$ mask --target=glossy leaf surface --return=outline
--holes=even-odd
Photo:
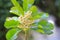
[[[22,30],[16,28],[14,29],[12,29],[7,32],[6,36],[7,40],[15,40],[17,38],[17,34]]]
[[[34,0],[23,0],[23,8],[25,12],[28,11],[34,2]]]
[[[24,13],[23,9],[20,5],[16,0],[11,0],[11,1],[16,8],[17,10],[18,8],[19,14],[20,12],[23,16]]]
[[[31,29],[38,31],[36,32],[39,32],[43,34],[52,34],[54,32],[50,31],[54,29],[52,28],[54,28],[52,23],[50,23],[45,20],[41,20],[41,21],[34,24],[34,26],[35,26],[37,27]]]
[[[9,28],[13,28],[18,26],[20,24],[17,17],[13,17],[11,18],[7,18],[5,23],[4,26],[9,29]]]

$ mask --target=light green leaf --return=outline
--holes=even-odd
[[[34,2],[34,0],[23,0],[23,7],[24,11],[28,11]]]
[[[28,9],[28,0],[23,0],[23,7],[24,11],[27,11]]]
[[[29,0],[29,4],[33,5],[31,4],[33,4],[35,0]]]
[[[38,13],[34,12],[36,13],[32,13],[32,17],[29,19],[35,19],[33,20],[40,19],[46,19],[50,16],[48,14],[43,12]]]
[[[22,14],[18,12],[20,11],[15,7],[12,7],[10,11],[10,12],[19,16]]]
[[[18,35],[17,34],[22,30],[20,29],[14,28],[16,29],[12,29],[7,32],[6,37],[7,40],[15,40],[16,39]]]
[[[11,1],[16,8],[19,12],[19,14],[20,12],[23,16],[24,12],[22,8],[19,3],[15,0],[11,0]]]
[[[40,16],[38,12],[38,10],[36,6],[32,6],[30,9],[31,12],[32,10],[32,14],[31,15],[33,16],[29,19],[36,19],[40,18]]]
[[[31,12],[32,10],[32,14],[37,14],[38,10],[36,6],[32,6],[30,9]]]
[[[43,26],[42,25],[38,25],[39,30],[40,29],[43,29]]]
[[[37,32],[42,33],[40,34],[45,34],[44,30],[41,28],[36,27],[32,27],[31,29],[36,31]]]
[[[45,34],[44,30],[40,29],[36,30],[36,31],[42,34]]]
[[[38,18],[44,19],[48,18],[49,14],[48,16],[48,13],[40,12],[38,12],[38,10],[36,6],[32,6],[30,9],[31,12],[32,10],[32,17],[29,19],[40,19]]]
[[[4,25],[7,29],[11,28],[15,28],[16,27],[20,24],[17,17],[13,17],[11,18],[7,18],[5,24]]]

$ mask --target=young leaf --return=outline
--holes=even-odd
[[[22,14],[18,12],[20,11],[15,7],[12,7],[10,11],[10,12],[19,16]]]
[[[48,14],[43,12],[38,12],[38,10],[36,6],[32,6],[30,9],[31,12],[32,10],[32,17],[29,19],[37,19],[41,18],[44,19],[48,17]]]
[[[42,34],[46,33],[43,31],[45,30],[40,29],[37,29],[36,31]]]
[[[29,4],[33,5],[31,4],[33,4],[35,0],[29,0]]]
[[[32,6],[30,9],[31,12],[32,10],[32,15],[31,13],[32,17],[29,19],[36,19],[40,18],[40,15],[38,14],[38,10],[36,6]]]
[[[32,10],[32,14],[37,14],[38,12],[38,10],[36,6],[32,6],[30,9],[31,12]]]
[[[7,32],[6,37],[7,40],[15,40],[17,38],[17,34],[22,30],[20,29],[14,28],[16,29],[12,29]]]
[[[28,0],[23,0],[23,7],[24,11],[27,11],[28,9]]]
[[[30,7],[31,7],[34,2],[34,0],[23,0],[23,7],[24,11],[28,11]]]
[[[15,0],[11,0],[11,1],[16,8],[17,10],[18,8],[19,14],[20,12],[23,16],[24,12],[22,8],[19,3]]]
[[[16,27],[20,24],[18,20],[18,18],[14,17],[10,18],[7,18],[5,24],[4,25],[7,29],[11,28]]]
[[[31,12],[32,10],[32,15],[31,19],[39,19],[39,18],[43,19],[48,18],[49,14],[48,16],[48,13],[40,12],[38,12],[38,10],[36,6],[32,6],[30,9]]]

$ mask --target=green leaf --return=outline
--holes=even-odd
[[[41,15],[41,19],[46,19],[50,16],[48,15],[50,14],[42,12],[40,15]]]
[[[40,28],[39,30],[39,27],[36,31],[42,34],[46,34],[47,35],[48,34],[49,35],[53,33],[51,30],[42,29]]]
[[[36,6],[32,6],[30,9],[31,12],[32,10],[32,14],[36,14],[38,11],[37,7]]]
[[[22,30],[20,29],[14,28],[16,29],[12,29],[7,32],[6,37],[7,40],[15,40],[17,38],[17,34]]]
[[[49,23],[49,22],[45,20],[41,20],[38,24],[38,29],[40,30],[41,28],[44,32],[44,34],[52,34],[54,32],[50,31],[54,29],[52,28],[54,28],[52,23]],[[40,25],[42,26],[39,26]]]
[[[23,7],[24,11],[27,11],[28,9],[28,0],[23,0]]]
[[[37,32],[42,33],[40,34],[45,34],[44,30],[41,28],[36,27],[32,27],[31,29],[36,31]]]
[[[16,7],[12,7],[10,11],[10,12],[19,16],[22,14],[20,13],[19,13],[18,9]]]
[[[39,30],[40,29],[43,29],[43,26],[42,25],[38,25]]]
[[[31,15],[33,16],[29,19],[36,19],[40,18],[40,16],[38,12],[38,10],[36,6],[32,6],[30,9],[31,12],[32,10],[32,14]]]
[[[42,34],[45,34],[44,30],[40,29],[36,30],[36,31]]]
[[[22,8],[19,3],[15,0],[11,0],[11,1],[16,8],[17,10],[18,8],[19,13],[23,15],[24,13],[24,12]]]
[[[23,7],[24,11],[28,11],[34,2],[34,0],[23,0]]]
[[[29,19],[35,19],[35,20],[40,18],[43,19],[48,18],[49,14],[48,16],[48,13],[40,12],[38,12],[38,10],[36,6],[32,6],[30,9],[31,12],[32,10],[32,17]]]
[[[51,23],[47,22],[47,20],[42,20],[38,22],[36,22],[32,25],[36,27],[32,27],[32,30],[34,30],[40,33],[45,34],[49,34],[47,35],[54,33],[50,30],[53,30],[54,26],[53,28],[54,25]]]
[[[29,18],[31,19],[35,19],[33,20],[40,19],[47,19],[49,15],[48,14],[43,12],[37,13],[36,12],[31,14],[33,15]]]
[[[51,30],[44,30],[45,34],[48,34],[49,35],[53,33]]]
[[[20,24],[17,17],[13,17],[11,18],[7,18],[5,24],[4,25],[7,29],[16,27]]]
[[[53,30],[54,26],[53,28],[54,25],[53,24],[48,22],[49,21],[43,20],[41,20],[38,24],[38,27],[41,27],[39,25],[41,25],[42,26],[44,30]]]
[[[33,4],[35,0],[29,0],[29,4],[33,5],[31,4]]]

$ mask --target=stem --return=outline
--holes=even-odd
[[[27,40],[27,32],[25,30],[25,40]]]
[[[26,30],[25,33],[25,40],[28,40],[29,38],[29,30]]]

